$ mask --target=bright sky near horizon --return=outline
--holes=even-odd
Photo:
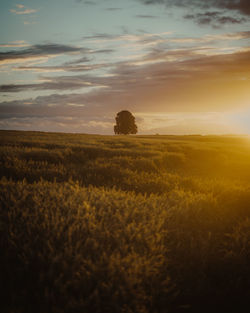
[[[91,1],[77,0],[25,0],[21,1],[1,0],[0,11],[0,129],[14,129],[112,134],[116,113],[124,109],[129,110],[135,115],[140,134],[207,134],[250,133],[250,0],[95,0]]]

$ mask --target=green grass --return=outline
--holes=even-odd
[[[1,142],[0,147],[0,224],[1,308],[1,312],[18,313],[77,312],[106,313],[121,312],[136,313],[223,312],[246,313],[250,295],[250,143],[249,137],[223,136],[107,136],[11,131],[0,131]]]

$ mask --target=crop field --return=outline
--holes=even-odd
[[[13,131],[0,131],[0,225],[1,313],[195,313],[248,313],[250,304],[250,137],[229,136],[109,136]]]

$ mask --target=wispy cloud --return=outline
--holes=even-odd
[[[84,53],[89,52],[90,50],[86,48],[77,47],[73,46],[56,44],[44,44],[42,45],[35,45],[28,47],[30,48],[19,50],[15,50],[4,52],[0,52],[0,64],[16,63],[22,61],[26,61],[39,58],[46,58],[56,56],[61,54]]]
[[[101,54],[109,54],[114,52],[116,46],[112,48],[93,49],[84,47],[67,45],[55,44],[30,45],[25,41],[19,41],[0,44],[0,48],[18,48],[27,47],[26,49],[22,49],[0,52],[0,65],[18,63],[25,63],[34,60],[46,60],[61,55],[80,55],[81,57],[75,60],[69,61],[59,66],[44,67],[30,67],[30,70],[39,71],[49,71],[50,69],[56,71],[77,71],[93,69],[104,66],[105,65],[100,63],[89,66],[80,66],[81,63],[86,63],[94,59],[89,57],[91,56]],[[151,49],[160,45],[162,50],[163,45],[169,50],[168,44],[173,44],[180,45],[184,44],[195,45],[206,43],[204,44],[226,41],[250,39],[250,31],[241,31],[243,32],[226,33],[222,34],[208,35],[201,37],[177,37],[171,32],[158,33],[122,34],[110,34],[100,33],[85,37],[84,40],[88,42],[113,42],[120,45],[117,47],[124,46],[129,48],[133,47],[140,50]],[[29,67],[21,66],[13,68],[16,70],[29,70]],[[141,58],[145,53],[140,53],[138,58],[143,59]],[[135,55],[130,55],[129,58],[135,58]]]
[[[193,7],[205,9],[208,8],[214,8],[212,7],[230,10],[234,11],[238,11],[244,14],[249,15],[250,15],[250,2],[247,0],[209,0],[203,1],[205,0],[191,0],[187,1],[183,0],[138,0],[141,2],[147,5],[154,4],[165,4],[169,6],[175,6],[188,8],[189,7]]]
[[[77,3],[82,3],[86,5],[96,5],[96,2],[94,1],[80,0],[76,0]]]
[[[106,8],[105,11],[118,11],[122,10],[122,8],[116,7],[108,7],[110,8]]]
[[[24,25],[29,25],[36,24],[36,22],[32,21],[24,21]]]
[[[16,4],[16,7],[20,9],[24,8],[25,6],[21,4]]]
[[[237,32],[221,34],[207,36],[207,38],[209,38],[219,40],[234,40],[249,39],[250,37],[250,31],[240,31],[242,32]]]
[[[148,19],[152,19],[157,18],[157,16],[151,15],[146,15],[138,14],[140,15],[136,15],[136,17],[141,18]]]
[[[137,34],[132,34],[128,33],[118,34],[98,33],[88,36],[83,37],[83,40],[86,40],[90,42],[97,43],[112,42],[116,42],[120,44],[118,45],[125,45],[133,43],[148,45],[155,45],[158,43],[166,40],[166,36],[172,34],[172,33],[173,32],[169,31],[168,32],[156,33],[147,33],[145,32]]]
[[[62,116],[58,115],[53,117],[44,115],[43,116],[31,117],[28,116],[15,118],[11,117],[2,119],[0,119],[0,129],[10,129],[27,130],[25,129],[34,130],[46,131],[67,132],[76,132],[97,134],[101,132],[104,134],[110,134],[114,124],[114,118],[110,118],[105,116],[100,117],[94,116],[83,116],[79,117],[66,116]],[[82,115],[82,113],[79,109],[78,115]]]
[[[220,39],[229,40],[234,40],[245,39],[250,38],[250,31],[233,32],[229,33],[210,35],[209,34],[202,37],[176,37],[175,32],[171,31],[156,33],[149,33],[141,31],[141,33],[137,34],[132,34],[126,33],[122,34],[118,34],[98,33],[91,35],[83,37],[84,40],[96,42],[101,41],[99,42],[105,41],[110,42],[114,41],[121,42],[119,41],[136,42],[144,43],[150,41],[158,43],[159,41],[162,42],[176,42],[180,41],[185,42],[191,41],[194,42],[206,42],[212,40],[210,39],[217,40],[222,40]]]
[[[199,24],[210,24],[217,27],[224,24],[239,24],[245,22],[250,16],[250,0],[192,0],[187,1],[183,0],[138,0],[146,5],[161,4],[165,4],[168,8],[175,7],[180,7],[193,13],[185,14],[184,18],[192,19]],[[206,11],[204,14],[204,9]]]
[[[16,9],[10,9],[10,12],[17,15],[26,15],[35,13],[39,10],[35,9],[27,8],[23,5],[21,4],[16,4]]]
[[[41,58],[48,58],[57,56],[62,55],[86,55],[77,60],[73,60],[71,64],[76,63],[86,62],[87,59],[86,54],[90,55],[99,54],[105,54],[114,52],[114,49],[92,49],[83,47],[51,43],[47,43],[49,44],[33,45],[28,47],[28,48],[20,50],[13,50],[5,52],[0,52],[0,65],[5,64],[24,62],[34,59]],[[20,47],[22,46],[10,46],[4,47]]]
[[[210,55],[198,53],[192,49],[188,50],[162,51],[158,49],[153,51],[143,58],[139,64],[132,61],[117,63],[110,76],[78,75],[73,76],[41,77],[44,81],[36,84],[2,85],[0,91],[10,93],[28,90],[56,90],[60,91],[75,90],[90,87],[104,87],[80,95],[65,95],[65,98],[58,96],[54,96],[50,98],[38,97],[39,103],[46,105],[46,101],[58,104],[69,103],[84,104],[84,110],[89,113],[95,111],[97,115],[105,113],[126,107],[136,112],[152,110],[152,103],[154,103],[154,110],[183,111],[192,110],[217,111],[228,109],[241,99],[248,96],[250,77],[250,50]],[[225,92],[234,89],[234,94]],[[216,94],[216,102],[213,95]]]
[[[18,48],[30,46],[30,44],[29,44],[25,41],[21,40],[17,40],[19,41],[15,41],[4,44],[0,44],[0,48]]]
[[[50,73],[51,72],[83,72],[92,71],[98,69],[110,67],[110,65],[108,64],[92,64],[84,65],[86,64],[69,65],[65,62],[64,64],[56,66],[22,66],[14,67],[13,70],[20,71],[29,71],[41,73],[46,72]]]
[[[204,13],[200,13],[190,14],[184,15],[184,18],[187,19],[195,20],[198,24],[202,25],[211,24],[218,27],[218,26],[226,24],[239,24],[246,21],[246,18],[244,17],[237,17],[227,16],[223,15],[223,13],[216,11],[210,12],[212,11],[209,11]]]

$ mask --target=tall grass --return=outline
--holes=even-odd
[[[1,293],[2,297],[1,312],[18,313],[41,312],[96,312],[100,313],[125,312],[137,313],[166,312],[230,312],[245,313],[249,304],[250,287],[250,145],[247,138],[241,137],[163,136],[98,136],[29,132],[2,131],[0,149],[0,203]]]

